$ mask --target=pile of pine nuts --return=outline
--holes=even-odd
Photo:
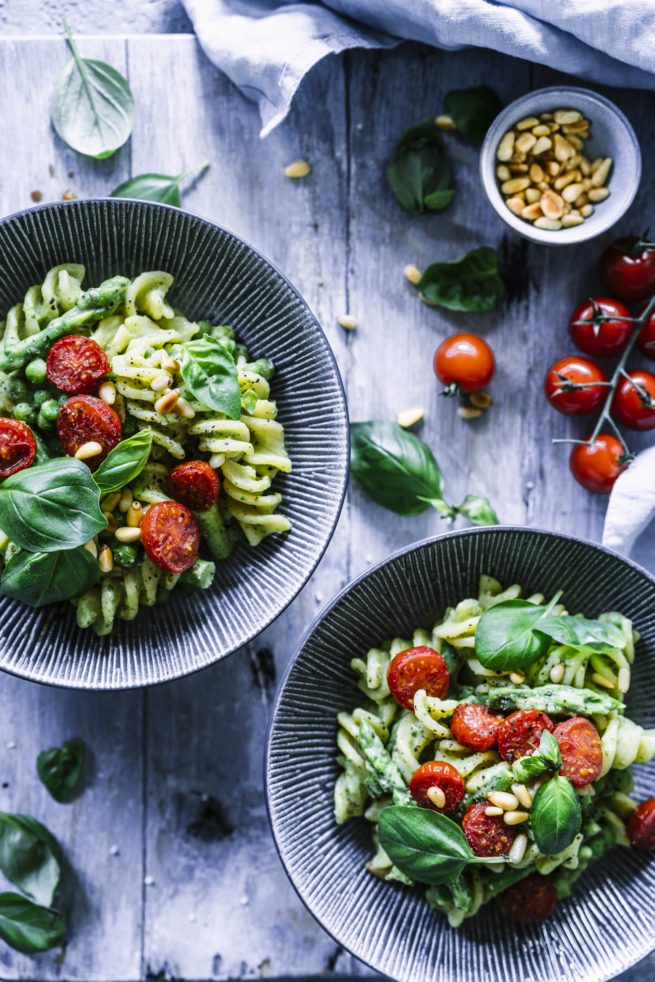
[[[501,138],[496,151],[497,164],[496,173],[505,202],[511,212],[540,229],[554,231],[579,225],[594,212],[594,205],[606,199],[611,193],[606,186],[612,165],[612,157],[599,157],[592,161],[583,154],[584,142],[589,138],[591,123],[576,109],[559,109],[521,119]]]

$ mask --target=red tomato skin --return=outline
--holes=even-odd
[[[37,446],[35,438],[31,430],[24,422],[11,418],[1,417],[0,422],[0,478],[6,478],[32,465],[37,454]]]
[[[639,333],[636,344],[638,348],[645,357],[651,360],[655,361],[655,313],[653,313],[646,322]]]
[[[79,395],[67,399],[59,409],[57,424],[59,439],[66,454],[74,456],[79,447],[90,441],[97,441],[103,446],[101,453],[84,461],[93,471],[115,445],[120,442],[122,431],[120,419],[114,410],[101,400],[93,396]]]
[[[537,710],[517,710],[504,719],[498,729],[497,734],[498,751],[502,758],[510,763],[524,756],[531,754],[538,749],[541,736],[544,730],[548,730],[552,733],[555,727],[550,718],[544,713]]]
[[[434,356],[434,371],[440,382],[446,387],[456,385],[461,393],[466,394],[482,390],[490,383],[495,371],[495,359],[492,349],[482,337],[468,333],[459,333],[446,338],[438,347]]]
[[[420,646],[399,652],[392,660],[387,671],[387,681],[392,695],[403,708],[412,710],[414,695],[419,689],[425,689],[429,696],[444,698],[447,693],[450,680],[448,668],[442,656],[429,646]]]
[[[48,380],[60,390],[72,395],[90,394],[97,388],[101,381],[110,371],[110,364],[104,351],[93,339],[69,334],[55,342],[49,352],[46,364],[46,373]]]
[[[469,844],[476,856],[489,857],[506,855],[510,850],[518,832],[517,827],[507,825],[504,821],[503,816],[486,816],[488,802],[470,805],[466,810],[462,819],[462,828]]]
[[[507,916],[515,922],[526,924],[539,923],[547,919],[556,907],[557,899],[556,889],[550,878],[539,873],[535,872],[506,889],[499,897],[500,902]]]
[[[141,525],[141,541],[150,560],[168,572],[179,574],[189,569],[197,559],[200,542],[200,532],[195,519],[187,507],[175,501],[163,501],[152,505],[144,515]]]
[[[650,799],[641,803],[629,819],[627,830],[632,846],[644,850],[650,851],[655,850],[655,799]]]
[[[605,288],[611,296],[629,302],[648,299],[655,291],[655,250],[646,248],[640,249],[635,244],[639,241],[633,237],[626,237],[617,240],[606,249],[600,260],[599,272]],[[636,248],[636,255],[631,255],[625,251]]]
[[[612,414],[617,422],[629,428],[643,431],[655,428],[655,375],[647,371],[637,370],[628,373],[629,377],[636,382],[650,399],[651,406],[645,405],[636,388],[628,379],[624,378],[618,384],[612,403]]]
[[[596,729],[590,721],[582,717],[573,717],[555,725],[554,734],[559,744],[562,760],[561,775],[568,778],[575,787],[583,787],[597,780],[602,770],[603,757],[601,739]]]
[[[210,508],[218,499],[220,492],[220,480],[214,469],[205,461],[194,460],[185,462],[177,466],[170,472],[168,480],[171,496],[192,510],[204,511]]]
[[[585,301],[575,308],[571,315],[569,323],[569,331],[572,339],[579,349],[586,353],[602,357],[612,356],[622,351],[631,336],[634,326],[631,321],[621,319],[633,317],[630,311],[623,303],[607,297],[601,297]],[[614,319],[595,325],[593,320],[597,312]],[[576,323],[584,320],[584,324]]]
[[[607,395],[609,389],[603,385],[591,385],[587,383],[600,383],[608,381],[605,373],[594,361],[578,356],[567,356],[556,361],[549,369],[544,380],[544,390],[546,397],[553,408],[566,415],[585,415],[595,411],[601,406]],[[585,383],[585,387],[581,389],[566,390],[561,375],[576,384]]]
[[[420,766],[414,773],[409,782],[409,791],[420,806],[432,809],[443,813],[452,811],[460,805],[465,795],[465,786],[464,779],[456,768],[449,763],[437,761],[428,761]],[[443,791],[447,802],[443,808],[437,808],[427,795],[427,791],[434,787],[438,787]]]
[[[487,707],[472,703],[460,703],[453,712],[450,723],[450,728],[456,741],[464,746],[477,750],[486,751],[496,745],[498,729],[503,720],[502,715],[490,711]]]
[[[619,463],[620,459],[624,453],[621,443],[614,434],[600,433],[593,445],[579,444],[573,447],[569,460],[571,472],[577,481],[588,490],[595,493],[608,494],[611,490],[620,473],[629,466],[629,462]]]

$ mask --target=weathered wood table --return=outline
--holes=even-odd
[[[442,215],[413,217],[402,213],[386,185],[384,165],[397,138],[412,122],[441,110],[447,90],[488,82],[507,100],[533,87],[559,82],[562,76],[490,53],[441,53],[408,45],[389,55],[357,54],[323,63],[304,87],[289,120],[262,143],[256,111],[209,62],[191,36],[85,39],[82,52],[111,61],[128,76],[137,102],[135,130],[129,145],[108,161],[88,161],[67,150],[50,129],[48,107],[53,81],[68,55],[58,39],[0,42],[0,214],[29,207],[33,190],[52,202],[70,190],[79,197],[103,195],[131,175],[151,170],[174,174],[207,158],[212,168],[186,195],[185,206],[232,229],[269,256],[297,285],[323,324],[340,364],[353,419],[390,418],[409,406],[424,405],[428,412],[422,431],[442,466],[452,501],[472,491],[489,496],[503,522],[552,527],[598,540],[606,501],[587,495],[569,476],[566,449],[551,446],[551,437],[580,430],[547,407],[541,389],[543,374],[554,358],[571,350],[565,326],[571,306],[595,289],[595,264],[603,243],[569,249],[533,247],[505,229],[484,199],[478,180],[476,148],[449,136],[458,189],[453,205]],[[262,757],[270,708],[278,683],[305,629],[324,603],[353,576],[398,547],[445,528],[436,513],[406,520],[382,511],[352,488],[331,546],[310,584],[277,623],[248,648],[201,674],[147,691],[95,695],[47,688],[0,676],[0,809],[31,813],[50,827],[64,846],[74,877],[73,927],[65,950],[29,960],[0,945],[0,976],[5,979],[119,980],[244,978],[368,973],[317,926],[287,882],[269,834],[263,794]],[[508,286],[508,299],[497,312],[481,316],[453,315],[423,306],[402,276],[403,265],[451,258],[480,243],[499,247]],[[465,325],[486,335],[497,353],[493,409],[472,424],[457,418],[454,405],[439,397],[430,361],[439,339]],[[56,805],[35,778],[36,753],[75,735],[86,740],[92,759],[85,790],[73,805]],[[611,92],[638,130],[646,165],[642,189],[632,212],[632,225],[646,225],[655,189],[649,151],[653,144],[651,93]],[[312,162],[311,176],[295,183],[282,176],[285,164],[301,156]],[[358,331],[346,334],[335,322],[345,310],[357,317]],[[653,535],[639,546],[637,558],[654,566]],[[655,956],[632,973],[634,980],[655,974]]]

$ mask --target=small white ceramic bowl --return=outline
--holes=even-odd
[[[569,245],[592,239],[613,226],[625,213],[634,199],[641,178],[641,152],[635,133],[630,123],[618,107],[603,96],[584,88],[554,86],[531,92],[514,101],[499,114],[490,126],[482,146],[480,158],[480,171],[483,186],[491,203],[502,220],[523,236],[533,241],[549,245]],[[601,156],[614,158],[607,186],[611,192],[609,197],[595,206],[594,213],[580,225],[551,231],[541,229],[513,214],[505,203],[496,174],[496,151],[501,138],[515,123],[524,118],[562,108],[568,108],[580,110],[592,122],[590,139],[585,142],[585,155],[591,159]]]

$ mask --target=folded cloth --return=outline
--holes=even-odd
[[[265,136],[284,119],[303,77],[324,57],[353,47],[374,48],[392,47],[404,40],[415,40],[450,50],[470,46],[493,49],[609,85],[655,89],[655,0],[442,0],[324,0],[320,2],[280,2],[276,0],[183,0],[205,53],[250,98],[258,103]]]

